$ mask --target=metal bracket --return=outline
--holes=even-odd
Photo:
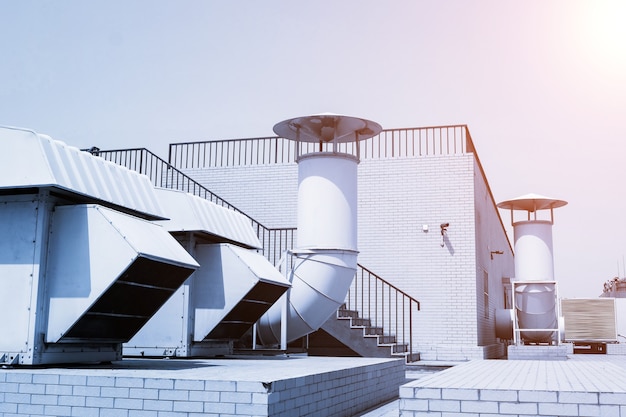
[[[0,357],[0,365],[2,365],[2,367],[8,367],[19,364],[19,353],[2,353]]]

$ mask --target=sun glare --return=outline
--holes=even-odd
[[[585,2],[582,19],[584,23],[582,32],[583,40],[586,51],[591,59],[601,66],[608,66],[613,67],[608,69],[623,71],[626,67],[626,2],[622,0],[600,0]]]

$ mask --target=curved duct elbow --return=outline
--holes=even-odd
[[[257,323],[257,337],[264,346],[275,344],[292,341],[319,329],[338,309],[344,302],[355,275],[357,266],[357,191],[358,141],[376,134],[381,130],[380,126],[370,121],[344,116],[326,114],[287,120],[273,127],[276,133],[299,143],[303,141],[319,144],[319,151],[298,155],[298,250],[291,253],[296,256],[288,274],[292,285],[282,300],[287,302],[277,302]],[[349,141],[355,141],[356,155],[344,153],[340,145]],[[307,149],[296,145],[297,149]]]
[[[289,292],[287,311],[287,342],[292,341],[304,336],[320,328],[324,322],[330,318],[343,303],[356,272],[357,262],[357,252],[341,250],[314,250],[295,254],[294,266],[290,271],[292,286]],[[266,345],[278,344],[281,340],[281,315],[283,306],[283,302],[278,302],[257,322],[257,335],[261,344]]]

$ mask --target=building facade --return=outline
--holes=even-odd
[[[375,137],[361,142],[358,149],[344,149],[359,156],[358,179],[358,235],[359,263],[421,302],[420,309],[412,321],[412,339],[423,360],[462,360],[502,357],[505,351],[504,346],[495,336],[495,310],[506,307],[505,283],[514,273],[513,252],[467,127],[459,125],[437,127],[385,130]],[[281,138],[273,137],[174,144],[170,145],[169,163],[265,226],[271,228],[291,228],[296,226],[298,173],[294,143]]]

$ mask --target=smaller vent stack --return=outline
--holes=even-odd
[[[517,198],[499,203],[497,207],[510,210],[512,224],[514,229],[515,267],[515,279],[511,282],[513,291],[513,309],[510,315],[501,311],[497,313],[496,331],[499,338],[507,339],[512,335],[516,344],[545,343],[559,343],[559,311],[557,287],[554,275],[552,233],[553,219],[553,209],[567,205],[566,201],[554,199],[535,194],[529,194]],[[540,219],[536,216],[540,210],[549,210],[549,219]],[[514,211],[526,212],[526,219],[515,221]]]

